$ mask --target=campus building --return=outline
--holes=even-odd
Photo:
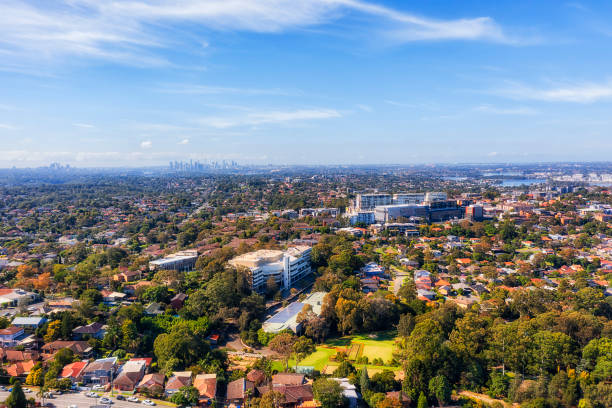
[[[150,270],[165,270],[188,271],[192,271],[198,258],[198,254],[196,250],[184,250],[160,259],[149,262],[149,266]]]
[[[315,292],[309,295],[304,300],[294,302],[279,311],[263,323],[262,327],[265,332],[270,333],[277,333],[287,329],[289,329],[296,333],[301,332],[302,324],[297,322],[297,315],[301,312],[305,305],[310,305],[312,312],[318,316],[321,312],[322,305],[326,292]]]
[[[290,247],[286,251],[276,250],[260,250],[241,255],[230,260],[229,264],[235,267],[243,267],[249,269],[251,274],[251,282],[253,290],[260,293],[265,291],[266,281],[272,276],[281,289],[289,288],[296,282],[311,274],[310,258],[311,248],[306,246]]]

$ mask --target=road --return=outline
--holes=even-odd
[[[99,403],[100,398],[95,399],[86,396],[84,391],[77,393],[67,393],[60,395],[56,395],[51,399],[45,399],[45,403],[51,402],[56,408],[67,408],[74,404],[79,408],[84,408],[96,405],[103,405]],[[118,400],[114,397],[110,398],[114,403],[110,407],[117,408],[134,408],[139,407],[146,408],[146,405],[137,403],[133,403],[126,401],[122,401]],[[37,397],[34,391],[25,394],[27,399],[34,397],[37,401],[41,401],[41,398]],[[10,393],[4,391],[0,391],[0,401],[6,400]]]

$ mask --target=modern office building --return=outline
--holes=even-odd
[[[376,222],[386,223],[394,221],[400,218],[420,217],[425,218],[427,217],[427,206],[420,204],[401,204],[397,205],[393,205],[379,206],[374,209],[374,217]]]
[[[353,208],[357,210],[373,210],[377,206],[388,205],[392,204],[392,195],[384,193],[382,194],[358,194],[353,203]]]
[[[359,211],[352,209],[345,215],[348,217],[350,225],[354,225],[359,223],[368,225],[375,223],[375,213],[373,210],[367,211]]]
[[[300,246],[298,247],[291,247],[284,251],[278,250],[260,250],[241,255],[230,260],[229,264],[235,267],[242,267],[247,268],[250,272],[251,283],[253,290],[260,293],[265,291],[266,287],[266,281],[272,276],[281,289],[289,288],[296,282],[311,274],[310,257],[311,248],[306,246]]]
[[[429,192],[425,193],[425,202],[429,202],[444,201],[448,199],[447,193],[445,192]]]
[[[464,214],[463,209],[457,205],[457,201],[448,200],[444,201],[434,201],[428,203],[428,215],[429,221],[434,222],[438,222],[450,220],[456,218],[463,218]]]
[[[322,216],[337,217],[339,214],[339,208],[303,208],[299,212],[299,217],[314,216]]]
[[[470,205],[465,208],[465,218],[471,221],[482,221],[484,218],[484,210],[482,206],[478,205]]]
[[[425,200],[425,193],[398,193],[393,195],[393,203],[397,205],[408,204],[422,204]]]

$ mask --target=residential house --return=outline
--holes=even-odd
[[[170,377],[166,383],[165,390],[165,395],[170,395],[176,392],[181,388],[185,386],[190,386],[192,383],[192,371],[184,371],[182,372],[174,372],[172,377]]]
[[[278,392],[284,395],[285,399],[282,403],[282,407],[287,408],[295,408],[302,405],[306,402],[313,401],[314,398],[311,384],[291,385],[285,385],[275,384],[270,386],[266,385],[262,386],[257,389],[259,394],[262,395],[270,391]]]
[[[282,385],[286,386],[295,385],[301,385],[305,383],[305,378],[304,374],[294,373],[278,373],[272,377],[272,385]]]
[[[0,305],[3,305],[7,307],[15,307],[19,304],[29,304],[40,298],[38,294],[32,292],[28,292],[22,289],[0,288]]]
[[[99,359],[92,362],[82,372],[83,382],[87,384],[90,383],[104,385],[109,383],[115,375],[117,360],[116,356],[111,358]]]
[[[72,332],[75,339],[92,338],[103,339],[106,333],[106,326],[98,322],[94,322],[84,326],[79,326],[75,328]]]
[[[22,362],[30,360],[38,360],[40,356],[38,352],[33,350],[13,350],[7,349],[9,350],[4,350],[4,357],[6,361],[11,362]]]
[[[104,303],[109,304],[120,302],[127,296],[125,293],[115,292],[114,291],[102,290],[101,292],[102,298]]]
[[[113,275],[113,280],[119,282],[131,282],[142,279],[142,272],[138,270],[133,271],[131,270],[125,270]]]
[[[248,380],[252,382],[257,386],[261,385],[266,379],[266,376],[263,370],[254,369],[250,371],[249,371],[246,376],[247,380]]]
[[[199,401],[201,403],[207,403],[215,399],[216,395],[217,387],[217,383],[216,374],[200,374],[195,377],[193,385],[198,391],[200,396]]]
[[[6,373],[12,377],[26,377],[30,372],[34,366],[35,362],[31,360],[27,360],[29,361],[24,361],[15,363],[6,367]]]
[[[145,307],[144,312],[146,315],[153,316],[160,315],[165,313],[165,311],[161,304],[157,302],[154,302]]]
[[[164,385],[165,376],[160,373],[152,373],[144,375],[137,387],[138,390],[147,389],[151,390],[155,387],[159,387],[159,389],[163,389]]]
[[[19,340],[24,336],[24,329],[20,327],[14,326],[10,326],[0,330],[0,347],[14,347],[18,344]]]
[[[15,317],[12,322],[12,325],[22,328],[25,332],[32,333],[39,327],[46,323],[47,319],[43,317]]]
[[[82,379],[82,374],[83,370],[87,367],[89,361],[83,360],[85,361],[80,361],[71,363],[64,366],[60,375],[61,378],[70,378],[73,383],[80,382]]]
[[[355,408],[358,406],[358,402],[360,397],[355,385],[351,384],[347,378],[331,378],[339,383],[343,390],[343,395],[348,402],[348,408]]]
[[[186,299],[187,299],[187,295],[183,293],[177,293],[170,301],[170,305],[176,310],[180,310],[183,306]]]
[[[227,392],[226,399],[227,403],[237,405],[243,405],[245,401],[248,397],[253,395],[254,389],[254,383],[245,379],[244,377],[239,379],[228,383],[227,388]]]
[[[121,391],[133,391],[145,375],[146,366],[146,362],[142,360],[130,360],[122,366],[113,382],[114,388]]]
[[[42,348],[43,351],[49,354],[54,354],[61,349],[66,348],[72,350],[74,354],[84,358],[89,358],[93,354],[93,349],[88,342],[84,341],[62,341],[58,340],[45,344]]]

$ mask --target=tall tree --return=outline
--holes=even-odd
[[[322,408],[340,408],[343,404],[343,390],[339,383],[334,380],[325,378],[319,378],[313,382],[313,392],[314,396],[321,404]]]
[[[441,375],[437,375],[429,381],[429,388],[430,394],[435,396],[438,402],[438,405],[441,407],[450,400],[451,393],[451,389],[449,384],[445,376]]]
[[[27,408],[27,400],[23,391],[20,381],[16,381],[13,385],[12,391],[11,392],[5,403],[8,408]]]

